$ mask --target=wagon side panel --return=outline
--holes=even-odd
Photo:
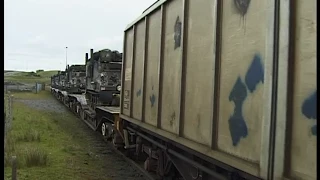
[[[146,75],[145,94],[145,98],[144,121],[149,124],[156,126],[157,124],[158,109],[158,105],[159,99],[158,101],[159,79],[159,72],[158,74],[159,68],[160,53],[161,27],[161,12],[159,8],[153,12],[148,18],[148,34],[147,57],[147,62]]]
[[[182,14],[183,0],[177,0],[168,2],[164,6],[164,17],[163,40],[163,53],[162,88],[162,94],[161,115],[161,128],[167,131],[178,134],[179,119],[180,117],[180,100],[181,68],[181,63],[182,59],[181,55],[182,39],[181,35],[183,19]]]
[[[218,150],[251,163],[260,171],[260,164],[263,157],[268,155],[268,145],[270,117],[272,80],[273,46],[274,31],[273,27],[274,11],[274,6],[273,2],[267,0],[255,1],[248,1],[248,4],[237,4],[238,1],[228,0],[223,0],[222,8],[221,27],[221,43],[220,76],[219,91],[218,100],[219,104],[217,146]]]
[[[188,139],[205,145],[210,146],[211,144],[213,105],[213,85],[215,69],[215,41],[216,5],[216,1],[199,0],[197,1],[189,1],[188,18],[187,34],[186,61],[186,86],[184,90],[185,92],[185,103],[183,131],[183,136]]]
[[[304,1],[298,0],[300,1],[296,1],[295,30],[295,35],[294,64],[293,68],[294,70],[292,82],[293,84],[293,93],[291,97],[292,99],[292,114],[291,119],[288,119],[288,123],[292,122],[291,128],[291,136],[288,143],[292,146],[285,151],[291,154],[288,157],[287,162],[290,168],[287,173],[290,178],[297,179],[307,179],[305,180],[317,179],[317,104],[317,79],[317,57],[316,42],[317,32],[316,25],[317,21],[316,19],[317,15],[316,0]]]
[[[127,30],[125,34],[126,38],[125,39],[125,44],[124,44],[126,52],[125,53],[124,73],[124,81],[123,79],[124,84],[122,85],[123,87],[123,94],[122,113],[130,117],[131,116],[130,111],[131,107],[131,93],[132,73],[132,67],[133,49],[134,31],[133,27],[132,29]]]
[[[132,99],[133,103],[132,110],[132,117],[136,119],[141,120],[142,116],[142,102],[143,86],[143,82],[144,62],[145,42],[145,21],[141,21],[136,25],[135,26],[135,31],[136,39],[135,37],[134,58],[134,74]]]

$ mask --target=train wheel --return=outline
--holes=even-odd
[[[102,123],[101,128],[101,132],[103,136],[106,136],[106,124],[104,123]]]

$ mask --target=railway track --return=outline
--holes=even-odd
[[[93,131],[93,133],[95,133],[99,136],[100,136],[102,140],[106,143],[109,148],[118,155],[122,157],[128,164],[132,165],[135,169],[141,173],[146,180],[159,180],[159,179],[155,173],[149,172],[144,169],[144,165],[143,162],[138,162],[130,158],[123,152],[115,147],[114,147],[112,143],[102,136],[101,132],[97,131]],[[80,115],[75,112],[71,110],[69,106],[57,99],[56,100],[62,105],[75,115],[76,117],[82,121],[87,125],[84,120],[80,117]],[[91,127],[90,129],[92,129]]]

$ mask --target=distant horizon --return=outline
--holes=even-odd
[[[4,71],[9,71],[22,72],[34,72],[38,70],[49,71],[62,71],[60,70],[47,70],[43,69],[29,70],[15,70],[7,69],[9,70],[4,69]]]
[[[42,68],[44,69],[40,68],[38,69],[33,69],[35,70],[29,69],[23,69],[25,70],[19,69],[4,69],[4,71],[13,71],[28,72],[40,70],[47,71],[64,71],[60,69],[50,69]],[[86,65],[84,64],[77,63],[73,64],[68,64],[69,66],[76,65]]]

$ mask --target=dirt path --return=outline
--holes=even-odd
[[[48,98],[46,99],[15,99],[15,101],[22,103],[33,109],[49,112],[54,116],[59,116],[62,118],[57,118],[56,123],[61,129],[65,133],[70,136],[70,145],[66,145],[65,151],[71,155],[66,158],[67,167],[71,169],[75,173],[78,178],[82,179],[99,180],[97,179],[128,180],[141,180],[146,179],[136,169],[129,164],[120,156],[113,152],[112,148],[108,146],[97,132],[94,132],[85,125],[81,120],[77,118],[71,113],[61,104],[56,100],[52,98]]]

